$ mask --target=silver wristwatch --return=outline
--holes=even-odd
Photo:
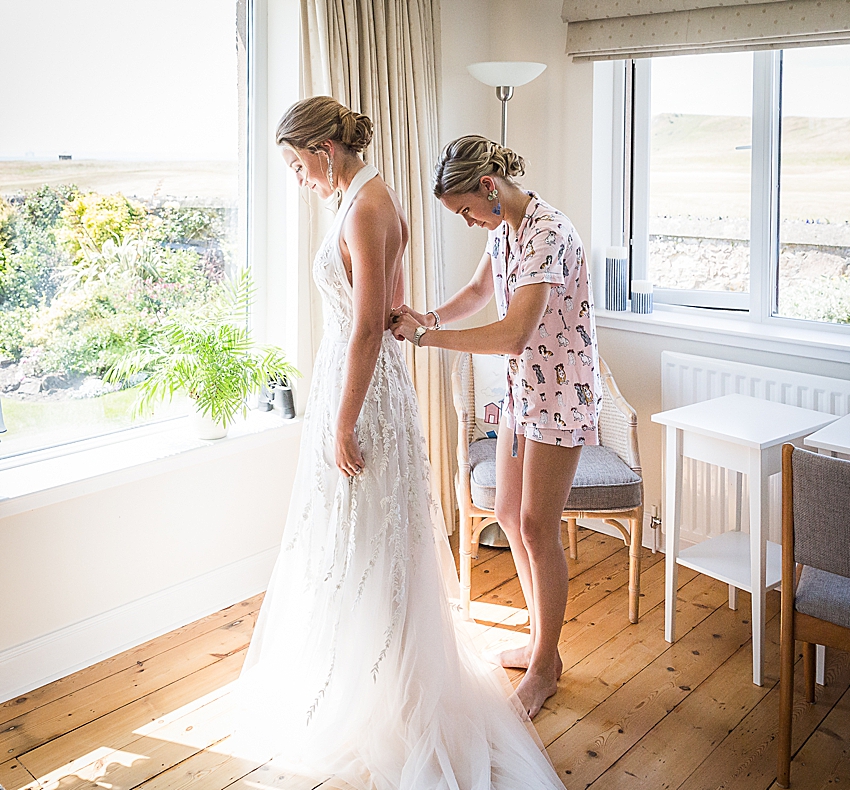
[[[418,326],[414,332],[412,341],[415,346],[420,347],[420,342],[422,337],[428,330],[428,328],[424,326]]]

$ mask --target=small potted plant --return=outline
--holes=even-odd
[[[149,412],[157,401],[172,398],[178,392],[187,392],[193,406],[192,420],[198,437],[204,439],[223,438],[238,412],[247,413],[246,399],[271,381],[290,381],[301,374],[286,360],[283,350],[273,346],[258,346],[253,342],[246,317],[254,294],[250,276],[247,272],[227,284],[219,304],[201,314],[168,318],[150,343],[126,355],[107,374],[107,381],[124,383],[145,377],[138,385],[138,396],[134,405],[134,414]]]

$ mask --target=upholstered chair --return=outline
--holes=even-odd
[[[571,493],[562,517],[567,524],[571,559],[577,558],[577,519],[601,519],[618,530],[629,549],[629,620],[635,624],[639,617],[640,563],[643,517],[643,488],[637,438],[637,414],[621,395],[607,365],[600,358],[603,398],[598,423],[601,445],[583,447]],[[454,403],[458,419],[458,469],[456,487],[460,519],[460,582],[463,607],[468,615],[471,595],[471,561],[477,556],[479,537],[484,528],[494,523],[496,430],[499,420],[494,421],[493,406],[501,400],[506,384],[503,361],[498,357],[460,353],[456,358],[452,375]]]

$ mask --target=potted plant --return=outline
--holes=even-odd
[[[157,401],[172,398],[178,392],[187,392],[193,407],[192,421],[200,439],[224,438],[238,411],[247,412],[246,399],[271,381],[290,381],[301,374],[286,360],[283,350],[273,346],[256,346],[247,323],[248,310],[253,298],[253,287],[248,272],[227,283],[218,303],[204,312],[167,318],[150,343],[128,354],[109,370],[107,381],[125,383],[144,377],[138,385],[138,396],[134,405],[134,414],[149,412]]]

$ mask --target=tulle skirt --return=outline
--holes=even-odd
[[[413,387],[397,341],[387,331],[356,430],[366,468],[357,478],[346,479],[334,465],[333,437],[347,349],[346,340],[326,337],[319,351],[304,427],[299,465],[281,547],[237,689],[238,723],[237,740],[258,756],[300,774],[361,790],[528,790],[532,788],[563,788],[503,672],[475,653],[456,604],[457,578],[440,513],[430,494],[429,469]]]

